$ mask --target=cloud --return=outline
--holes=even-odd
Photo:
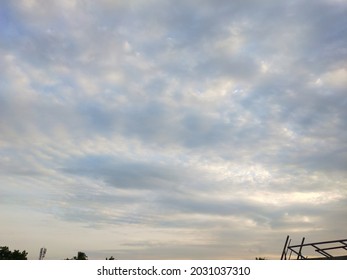
[[[262,254],[274,257],[286,234],[308,233],[318,239],[328,239],[337,232],[344,234],[343,224],[334,221],[345,216],[346,148],[346,29],[346,1],[294,1],[283,3],[276,1],[138,1],[130,2],[102,0],[96,3],[89,1],[31,1],[3,1],[1,15],[0,73],[3,78],[0,84],[0,188],[3,213],[8,213],[5,236],[9,236],[19,222],[28,210],[32,215],[32,222],[40,225],[42,218],[52,228],[73,234],[105,236],[93,245],[83,237],[77,244],[89,247],[91,257],[109,253],[120,258],[251,258]],[[112,233],[120,238],[111,248],[107,245],[114,240]],[[35,229],[27,225],[22,230],[34,233]],[[39,225],[43,238],[48,229]],[[249,239],[255,240],[253,246],[246,246]],[[27,244],[17,236],[18,243]]]

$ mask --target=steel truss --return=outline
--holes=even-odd
[[[343,259],[347,260],[347,243],[347,239],[335,240],[309,243],[305,243],[305,236],[302,240],[301,244],[297,245],[291,245],[291,239],[287,236],[281,256],[281,260],[288,260],[292,259],[303,260],[308,260],[331,259]],[[308,256],[304,256],[304,248],[306,252],[308,248],[313,254]],[[346,254],[341,254],[342,252]]]

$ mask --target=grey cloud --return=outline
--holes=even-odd
[[[68,173],[86,176],[91,176],[95,178],[99,178],[104,180],[111,186],[119,188],[136,189],[152,189],[160,191],[161,189],[176,188],[190,176],[187,170],[166,164],[153,163],[149,163],[138,161],[117,159],[106,157],[91,157],[89,158],[79,160],[72,164],[68,164],[63,170]],[[191,170],[190,173],[194,173]]]
[[[99,228],[130,224],[158,230],[188,229],[195,233],[209,226],[210,244],[183,246],[146,242],[123,243],[129,248],[120,255],[136,254],[130,245],[139,246],[138,257],[177,257],[206,255],[214,257],[229,256],[222,244],[248,255],[265,251],[259,240],[270,245],[267,235],[279,244],[279,235],[294,228],[309,230],[318,238],[332,234],[333,230],[343,232],[345,209],[346,132],[345,84],[325,81],[326,75],[333,77],[336,70],[346,68],[346,5],[340,1],[292,1],[284,3],[277,1],[154,1],[118,2],[105,0],[96,2],[84,1],[73,6],[68,0],[49,4],[41,1],[38,7],[7,1],[3,2],[0,58],[2,63],[0,89],[0,155],[1,191],[18,184],[42,194],[42,203],[51,205],[43,210],[57,219]],[[324,192],[341,195],[342,199],[320,205],[297,203],[275,207],[252,201],[258,190],[266,190],[273,194],[290,193]],[[43,204],[26,204],[19,186],[13,188],[9,203],[21,202],[41,212]],[[249,228],[260,230],[255,251],[245,251],[244,237],[254,237]],[[222,191],[229,193],[248,190],[250,197],[221,199]],[[234,218],[244,221],[244,228],[236,228]],[[310,219],[295,222],[295,218],[305,215]],[[258,166],[261,170],[252,174],[252,166]],[[228,166],[238,166],[239,173]],[[339,224],[334,222],[334,216],[341,220]],[[195,216],[201,217],[189,224]]]
[[[255,62],[251,57],[243,56],[239,56],[236,58],[231,56],[229,57],[225,55],[219,56],[215,53],[213,56],[204,60],[195,67],[194,70],[195,73],[199,73],[197,76],[198,79],[202,79],[207,78],[212,79],[215,77],[224,77],[228,78],[245,80],[253,78],[257,72],[258,65]]]

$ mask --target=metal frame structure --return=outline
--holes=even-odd
[[[305,236],[302,240],[301,245],[291,245],[291,239],[287,236],[281,256],[281,260],[288,260],[292,259],[301,260],[318,260],[331,259],[329,260],[338,259],[342,259],[347,260],[347,239],[335,240],[309,243],[305,243]],[[315,256],[304,256],[303,249],[306,249],[309,248],[315,253]],[[334,255],[334,250],[339,252],[340,252],[340,255]],[[345,250],[346,254],[341,256],[341,251]]]

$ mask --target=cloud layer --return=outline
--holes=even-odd
[[[346,175],[347,163],[347,29],[347,2],[341,0],[295,1],[172,1],[45,1],[1,1],[0,72],[0,218],[4,221],[3,240],[8,245],[33,251],[29,257],[33,258],[43,244],[48,247],[47,258],[69,258],[78,250],[85,251],[90,258],[103,258],[111,254],[119,259],[153,258],[176,259],[244,258],[253,259],[258,256],[278,259],[286,234],[299,238],[305,236],[313,241],[345,237],[347,205]]]

